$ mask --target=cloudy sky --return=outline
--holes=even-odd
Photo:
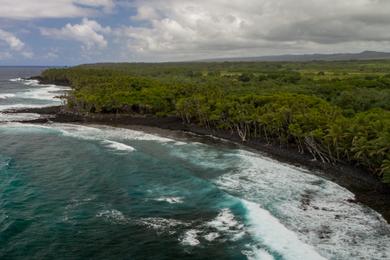
[[[365,50],[390,51],[390,0],[154,0],[0,0],[0,65],[72,65],[82,63],[109,61],[168,61],[189,60],[216,57],[256,56],[293,53],[317,53],[356,52]]]

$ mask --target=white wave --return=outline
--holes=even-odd
[[[29,87],[23,91],[20,91],[16,93],[10,93],[0,94],[0,99],[14,98],[31,99],[35,100],[46,101],[45,104],[32,104],[27,102],[25,103],[21,103],[4,105],[0,105],[0,111],[24,108],[39,108],[62,104],[62,101],[56,97],[70,89],[67,87],[52,85],[45,85],[39,84],[38,80],[27,80],[19,78],[15,79],[11,79],[10,81],[17,82],[21,82],[25,85]]]
[[[226,231],[233,227],[237,227],[235,226],[239,225],[230,209],[226,208],[225,208],[218,214],[216,218],[209,222],[208,221],[208,225],[216,228],[221,231]]]
[[[18,78],[9,79],[10,82],[19,82],[24,84],[25,85],[30,85],[28,86],[35,85],[39,85],[39,81],[37,80],[30,79],[26,79],[18,77]]]
[[[151,217],[147,218],[142,218],[138,220],[138,224],[145,226],[154,230],[158,232],[159,233],[163,232],[167,232],[171,235],[176,233],[178,228],[185,227],[187,227],[192,224],[178,220],[174,219],[170,219],[159,217]]]
[[[28,124],[30,125],[12,124],[6,124],[7,127],[19,128],[20,127],[24,129],[28,128],[33,129],[38,129],[43,127],[50,130],[57,131],[64,136],[86,140],[93,140],[101,142],[111,149],[122,151],[134,151],[135,148],[125,144],[120,141],[130,141],[136,140],[149,141],[153,141],[161,143],[175,143],[174,140],[159,136],[145,133],[144,132],[127,129],[95,125],[87,126],[72,124],[67,124],[51,123],[53,124],[40,125]]]
[[[156,135],[149,134],[139,131],[129,129],[110,127],[111,126],[91,125],[87,126],[72,124],[51,124],[50,126],[54,129],[56,129],[63,133],[62,134],[66,136],[88,140],[131,140],[154,141],[163,143],[170,142],[174,143],[174,140]]]
[[[0,106],[0,111],[13,110],[17,109],[30,108],[35,108],[48,107],[54,105],[52,104],[39,105],[29,104],[22,104],[18,103],[20,104],[1,105]]]
[[[176,141],[175,144],[177,146],[188,145],[188,142],[178,141]]]
[[[0,94],[0,99],[5,99],[15,97],[15,94],[7,93],[3,93],[5,94]]]
[[[165,233],[172,235],[176,234],[180,232],[179,240],[181,244],[189,246],[195,246],[201,243],[199,241],[206,241],[211,242],[217,239],[221,242],[228,240],[232,241],[236,241],[242,237],[246,232],[244,225],[238,222],[231,211],[224,208],[217,217],[210,222],[200,223],[196,221],[190,222],[186,222],[178,220],[159,217],[142,218],[136,221],[139,224],[147,227],[156,231],[158,234]]]
[[[242,162],[239,170],[225,174],[215,182],[219,187],[233,195],[255,202],[264,208],[270,208],[275,216],[290,230],[296,233],[300,240],[314,247],[322,255],[329,258],[346,259],[360,258],[365,259],[376,259],[389,258],[390,230],[389,226],[383,218],[376,212],[362,205],[348,202],[354,199],[354,194],[336,184],[309,173],[305,170],[278,162],[243,150],[239,155]]]
[[[128,223],[128,220],[121,211],[114,209],[110,209],[112,210],[105,210],[101,211],[96,214],[96,217],[105,219],[107,221],[111,223],[118,224],[124,224]]]
[[[17,78],[9,79],[10,82],[18,82],[23,81],[23,79],[19,77],[20,78]]]
[[[179,204],[183,203],[183,198],[181,197],[162,197],[154,199],[157,201],[166,202],[172,204]]]
[[[40,115],[39,114],[31,113],[21,113],[5,114],[0,112],[0,122],[4,122],[21,121],[25,121],[39,119],[40,117]]]
[[[35,86],[40,85],[38,80],[26,79],[19,80],[24,83],[23,84],[30,86]]]
[[[177,142],[176,141],[172,139],[163,137],[158,135],[145,133],[145,132],[128,129],[122,128],[118,128],[107,126],[96,126],[99,127],[104,134],[114,136],[112,137],[121,139],[130,140],[135,140],[150,141],[154,141],[164,143],[168,142],[173,143]]]
[[[248,212],[247,216],[250,223],[249,231],[263,244],[278,252],[280,254],[286,259],[309,259],[313,260],[320,259],[325,259],[310,246],[302,242],[295,233],[289,230],[267,211],[263,209],[258,205],[252,202],[246,201],[244,199],[243,204],[247,207]]]
[[[240,251],[246,256],[247,256],[248,260],[274,260],[274,257],[265,250],[261,248],[258,248],[252,247],[251,250],[244,250]]]
[[[238,239],[236,234],[245,233],[243,225],[238,223],[234,218],[230,216],[229,212],[227,217],[226,212],[223,216],[221,215],[217,216],[214,220],[207,223],[187,222],[180,221],[180,220],[157,217],[151,218],[143,218],[137,221],[140,224],[156,231],[158,234],[163,233],[167,233],[171,235],[181,232],[184,228],[186,230],[178,237],[181,244],[189,246],[195,246],[199,244],[201,240],[211,242],[221,237],[222,233],[224,237],[220,242],[226,241],[226,237],[230,240],[235,241]]]
[[[237,220],[231,210],[227,208],[221,210],[221,212],[212,220],[204,224],[207,230],[211,228],[213,231],[203,236],[206,240],[211,241],[221,236],[222,234],[232,241],[236,241],[242,238],[246,234],[246,230],[244,225]]]
[[[20,82],[27,86],[32,87],[25,90],[26,91],[19,92],[14,95],[14,97],[34,99],[39,100],[54,101],[59,102],[59,101],[56,97],[62,94],[66,91],[70,90],[70,88],[69,87],[61,86],[50,84],[40,84],[38,80],[33,80],[18,78],[14,79],[9,80],[15,82]]]
[[[25,85],[30,85],[28,86],[35,85],[41,85],[38,80],[32,79],[27,79],[18,77],[18,78],[9,79],[10,82],[19,82],[24,84]]]
[[[175,157],[190,163],[197,166],[205,169],[209,169],[227,171],[233,167],[238,160],[237,156],[236,151],[231,151],[214,149],[212,146],[195,142],[188,142],[187,145],[180,145],[170,150],[170,154]]]
[[[215,240],[216,238],[220,237],[220,234],[216,232],[211,232],[211,233],[204,235],[204,238],[208,241],[210,242]]]
[[[181,244],[187,246],[196,246],[200,244],[200,242],[198,239],[198,235],[199,231],[197,230],[192,229],[187,231],[186,231],[184,235],[179,239]]]
[[[2,128],[14,131],[24,131],[28,132],[35,131],[39,131],[43,130],[48,131],[52,131],[56,132],[57,130],[54,129],[47,125],[39,124],[34,124],[15,122],[6,122],[1,124],[0,123],[0,128]]]
[[[127,152],[132,152],[136,149],[128,145],[121,143],[113,141],[108,140],[104,140],[103,142],[107,147],[115,150]]]
[[[15,93],[17,97],[24,98],[40,100],[58,101],[57,97],[61,95],[67,90],[70,88],[53,85],[32,85],[36,87],[22,92]]]

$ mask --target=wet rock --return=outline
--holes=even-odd
[[[330,239],[332,232],[329,226],[327,226],[324,225],[320,227],[322,228],[318,231],[318,237],[321,239]]]

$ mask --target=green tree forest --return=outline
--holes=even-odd
[[[385,182],[390,184],[390,61],[353,61],[319,62],[294,63],[268,62],[179,63],[145,64],[103,64],[83,65],[71,68],[46,70],[42,75],[44,81],[71,85],[73,90],[66,96],[69,109],[82,113],[110,113],[145,114],[159,116],[177,116],[187,123],[197,124],[209,129],[223,129],[239,136],[244,142],[253,139],[260,139],[266,142],[296,147],[298,153],[308,153],[318,160],[330,163],[342,162],[362,167]]]

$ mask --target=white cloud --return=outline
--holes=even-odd
[[[8,52],[0,52],[0,61],[3,60],[8,59],[12,57],[10,53]]]
[[[21,54],[22,56],[28,59],[29,59],[33,58],[34,54],[32,51],[23,51]]]
[[[108,43],[103,34],[111,33],[110,27],[104,27],[95,21],[84,18],[80,24],[66,24],[63,28],[59,29],[53,28],[41,28],[41,34],[45,36],[52,37],[60,39],[72,40],[77,41],[81,43],[84,49],[89,50],[96,47],[102,49],[106,47]]]
[[[37,1],[29,0],[0,0],[0,17],[4,18],[24,20],[42,18],[55,18],[78,17],[83,17],[93,15],[102,10],[106,12],[110,11],[114,8],[115,4],[114,0],[35,0]]]
[[[386,0],[302,0],[298,1],[294,0],[195,0],[150,0],[148,1],[136,1],[134,5],[138,11],[132,18],[138,21],[143,21],[142,25],[122,27],[116,30],[116,36],[127,43],[130,52],[137,53],[140,57],[154,59],[168,59],[198,58],[214,56],[257,55],[296,52],[313,52],[354,51],[358,48],[368,48],[374,46],[379,49],[389,49],[390,35],[390,1]]]
[[[18,38],[13,34],[7,31],[0,29],[0,41],[5,42],[12,50],[19,51],[23,49],[25,44]]]
[[[29,59],[33,58],[34,54],[22,40],[21,40],[12,33],[4,30],[0,28],[0,47],[5,46],[6,51],[0,52],[0,60],[10,59],[14,57],[19,57],[21,56],[25,58]]]
[[[131,17],[132,19],[137,20],[151,20],[158,19],[159,17],[158,13],[157,15],[157,11],[155,8],[148,6],[139,6],[137,10],[137,14],[136,15]]]
[[[73,19],[63,26],[55,28],[41,28],[41,35],[56,39],[72,40],[80,43],[84,51],[80,53],[72,51],[72,45],[50,55],[53,59],[57,56],[63,58],[73,59],[84,62],[87,56],[91,61],[105,59],[109,60],[126,59],[141,61],[159,61],[196,59],[216,57],[251,56],[292,53],[311,53],[354,52],[366,50],[390,51],[390,0],[213,0],[35,0],[0,0],[0,19],[3,28],[14,28],[28,20],[50,18],[85,18],[79,23]],[[0,37],[0,47],[7,46],[5,52],[13,54],[12,50],[20,49],[19,54],[29,57],[28,46],[11,33],[4,36],[4,32]],[[112,28],[103,26],[106,18],[110,21]],[[32,20],[32,26],[22,26],[32,30],[37,27]],[[119,17],[108,17],[114,9]],[[48,48],[56,46],[46,46],[47,42],[35,48]],[[100,24],[91,18],[98,15]],[[127,24],[118,24],[129,17]],[[22,29],[18,28],[17,33],[21,35]],[[46,27],[48,21],[43,21]],[[99,52],[92,52],[99,48]]]
[[[59,57],[58,53],[55,51],[49,51],[49,52],[45,54],[45,58],[50,59],[55,59]]]

